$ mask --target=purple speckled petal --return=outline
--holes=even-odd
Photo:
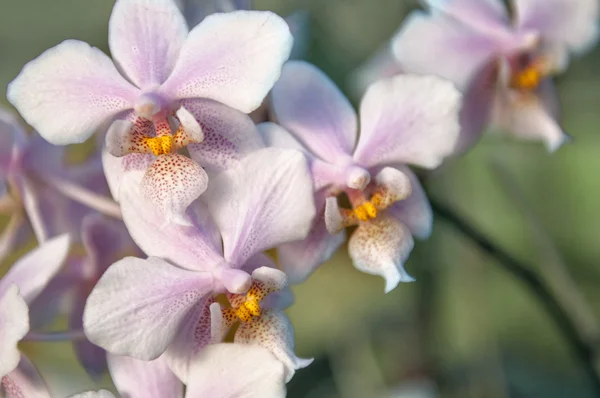
[[[68,40],[48,50],[25,66],[19,75],[8,86],[7,97],[28,123],[32,126],[47,140],[56,145],[62,145],[83,142],[104,124],[121,112],[131,108],[139,90],[128,82],[119,74],[111,60],[98,49],[90,46],[86,43],[74,40]]]
[[[279,77],[282,65],[289,56],[293,40],[286,22],[274,13],[265,11],[237,11],[229,13],[219,13],[208,16],[190,32],[172,73],[161,89],[167,95],[180,99],[193,98],[209,98],[220,102],[246,113],[250,112],[259,107],[270,89]]]
[[[151,361],[142,361],[130,357],[108,354],[108,361],[111,377],[118,391],[122,397],[133,398],[183,398],[183,385],[171,371],[166,364],[161,358]]]
[[[43,379],[41,377],[32,363],[23,355],[21,355],[20,361],[16,369],[4,377],[2,379],[0,389],[3,389],[7,398],[51,398],[50,394]]]
[[[225,259],[235,266],[240,267],[253,255],[288,241],[293,241],[305,238],[308,232],[315,213],[311,177],[304,157],[299,151],[274,148],[265,148],[249,155],[232,168],[211,179],[211,183],[205,197],[210,211],[223,237]]]
[[[142,89],[149,89],[161,84],[168,78],[176,62],[188,32],[187,25],[183,16],[172,0],[118,0],[115,4],[109,22],[109,42],[111,53],[116,63],[128,78],[137,86]]]
[[[133,257],[126,257],[111,266],[104,274],[87,300],[83,320],[85,333],[91,342],[114,354],[126,355],[145,360],[151,360],[158,357],[164,352],[199,301],[214,290],[212,274],[191,271],[179,268],[155,257],[144,260]]]
[[[304,145],[321,158],[331,163],[335,163],[350,156],[355,144],[357,132],[357,121],[356,114],[350,103],[336,86],[324,73],[314,66],[306,62],[300,61],[290,61],[284,66],[281,78],[276,84],[272,92],[272,103],[275,120],[291,133]]]

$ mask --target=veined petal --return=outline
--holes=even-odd
[[[6,398],[50,398],[50,395],[45,383],[31,362],[22,354],[17,368],[2,378],[0,390],[3,390],[6,394]]]
[[[214,342],[211,335],[211,316],[210,305],[215,301],[211,298],[207,298],[198,302],[196,306],[190,311],[190,315],[181,326],[178,333],[173,340],[165,352],[161,357],[178,379],[187,384],[189,383],[188,377],[190,366],[203,348]]]
[[[129,256],[111,266],[102,277],[87,300],[83,318],[85,333],[90,341],[114,354],[131,356],[143,360],[153,360],[164,352],[188,317],[191,309],[213,289],[213,277],[209,274],[185,270],[172,265],[159,258],[151,257],[147,261]]]
[[[415,280],[404,270],[403,264],[412,250],[414,243],[410,230],[400,222],[388,216],[381,216],[376,219],[362,224],[355,230],[349,241],[348,250],[355,267],[360,271],[384,277],[386,282],[385,291],[387,293],[394,289],[400,282],[411,282]]]
[[[453,82],[462,90],[472,78],[474,73],[500,49],[500,45],[494,38],[476,32],[457,21],[441,14],[429,15],[420,11],[415,11],[408,16],[397,34],[392,40],[393,51],[401,67],[405,72],[430,75],[437,75]]]
[[[183,384],[171,371],[162,358],[151,361],[142,361],[131,357],[115,355],[108,353],[107,358],[111,377],[121,396],[129,398],[183,398]]]
[[[137,86],[144,89],[162,84],[170,74],[173,68],[188,33],[186,21],[174,2],[170,0],[118,0],[115,4],[109,22],[109,44],[112,56],[117,64],[129,79]]]
[[[315,211],[312,189],[312,181],[303,155],[298,151],[267,148],[251,153],[234,167],[213,178],[205,199],[223,238],[225,260],[240,267],[255,254],[285,242],[303,239],[308,234]]]
[[[282,64],[286,61],[289,56],[293,40],[288,27],[284,20],[272,12],[260,11],[236,11],[229,13],[219,13],[208,16],[190,32],[171,75],[162,87],[162,91],[179,99],[194,98],[205,98],[212,99],[247,113],[259,107],[262,101],[279,77]]]
[[[19,363],[20,355],[16,344],[26,335],[29,330],[29,320],[27,304],[24,299],[20,296],[18,285],[12,284],[0,297],[0,378],[13,371]]]
[[[61,145],[84,142],[103,124],[119,113],[131,108],[139,90],[126,81],[118,72],[110,59],[98,49],[80,41],[68,40],[46,51],[37,58],[26,65],[16,79],[9,84],[6,97],[17,109],[27,122],[32,126],[47,140],[56,145]]]
[[[351,154],[355,144],[357,131],[357,121],[356,114],[350,103],[336,86],[324,73],[314,66],[304,61],[290,61],[284,66],[281,78],[275,85],[272,92],[272,101],[273,111],[277,122],[292,133],[307,147],[315,154],[323,159],[332,163]]]
[[[241,323],[234,336],[234,342],[242,344],[255,344],[266,348],[274,354],[284,365],[286,369],[285,381],[288,382],[293,376],[296,370],[303,368],[312,363],[312,359],[304,359],[296,357],[294,353],[294,343],[293,328],[290,321],[283,312],[267,310],[258,318],[251,322]]]
[[[209,171],[214,172],[222,171],[232,166],[247,154],[264,147],[263,143],[252,120],[245,114],[215,101],[204,99],[182,100],[182,104],[198,121],[204,134],[204,140],[200,143],[188,145],[188,149],[191,157]]]
[[[354,160],[364,167],[400,163],[406,163],[428,168],[434,168],[440,165],[444,158],[453,152],[460,129],[459,120],[459,111],[461,103],[461,95],[451,83],[434,76],[399,75],[393,78],[376,83],[369,88],[360,105],[361,127],[361,136],[354,155]]]
[[[388,210],[389,214],[395,217],[408,227],[412,235],[420,239],[426,239],[431,235],[433,224],[433,215],[431,207],[426,195],[416,175],[407,167],[398,167],[403,173],[409,177],[412,190],[410,196],[392,205]]]
[[[58,271],[63,264],[69,250],[70,240],[69,235],[65,234],[47,241],[31,251],[16,262],[7,273],[0,281],[0,296],[14,283],[19,287],[20,294],[28,304],[38,295],[51,279]]]
[[[194,161],[182,155],[176,154],[160,155],[147,170],[141,182],[140,188],[141,194],[152,202],[165,214],[167,222],[173,222],[183,225],[192,225],[185,215],[187,207],[206,190],[208,183],[208,178],[205,171]]]
[[[531,93],[523,94],[510,89],[505,89],[498,93],[492,123],[517,137],[527,140],[540,140],[544,142],[549,152],[553,152],[569,140],[569,136],[564,132],[557,120],[558,116],[553,111],[557,110],[557,98],[552,83],[548,81],[540,87],[537,94]]]
[[[579,53],[586,51],[597,42],[599,32],[598,28],[599,8],[598,1],[594,0],[514,0],[518,28],[525,30],[531,29],[540,32],[543,40],[548,42],[549,46],[556,45],[563,46],[572,52]]]
[[[284,365],[267,350],[257,346],[237,344],[214,344],[203,350],[192,366],[190,381],[187,386],[186,398],[201,398],[208,397],[231,398],[285,398]]]

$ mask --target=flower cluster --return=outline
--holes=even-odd
[[[302,56],[303,19],[296,14],[285,20],[270,11],[251,11],[249,1],[117,0],[108,24],[111,57],[82,41],[66,40],[28,63],[8,87],[7,98],[34,131],[30,133],[11,112],[0,112],[2,198],[0,210],[12,215],[0,240],[0,259],[34,235],[39,246],[17,261],[0,281],[0,387],[10,397],[50,396],[30,361],[17,350],[18,341],[72,340],[79,362],[95,378],[108,370],[121,397],[284,397],[286,383],[312,360],[295,356],[293,328],[284,311],[294,301],[289,284],[302,283],[346,241],[346,228],[353,227],[347,249],[356,269],[385,278],[385,292],[413,279],[403,267],[417,239],[431,235],[433,216],[425,192],[411,166],[434,170],[447,158],[468,149],[490,121],[526,138],[543,138],[552,151],[566,140],[556,121],[556,95],[549,77],[565,68],[570,54],[587,49],[596,37],[597,5],[589,0],[552,0],[552,12],[539,0],[516,0],[512,16],[498,0],[428,0],[429,13],[414,11],[394,38],[384,59],[394,67],[377,67],[378,75],[363,95],[358,112],[323,71],[304,61],[287,59]],[[97,150],[82,163],[65,162],[64,145],[84,142],[94,135]],[[69,331],[50,333],[39,331],[65,312],[69,320]],[[112,392],[85,392],[79,397],[111,397]]]

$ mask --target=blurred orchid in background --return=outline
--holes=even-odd
[[[427,168],[438,167],[444,158],[453,152],[458,132],[458,111],[460,104],[460,94],[452,85],[436,77],[401,76],[371,85],[360,105],[361,135],[357,141],[358,125],[357,116],[349,102],[325,74],[310,64],[300,61],[291,61],[285,65],[281,78],[272,91],[272,105],[275,119],[281,126],[266,123],[260,126],[266,143],[273,146],[303,150],[309,159],[313,176],[318,214],[309,237],[302,241],[282,245],[279,249],[279,257],[284,270],[295,281],[302,281],[319,265],[326,261],[345,240],[342,230],[347,226],[360,225],[349,241],[349,252],[356,268],[364,272],[383,276],[386,280],[385,292],[389,292],[402,281],[408,282],[413,280],[403,268],[403,264],[413,247],[412,235],[425,239],[431,233],[432,215],[425,195],[417,179],[405,165],[410,164]],[[353,209],[339,209],[336,197],[344,191],[348,197]]]

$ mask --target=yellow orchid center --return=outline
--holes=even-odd
[[[169,135],[158,136],[154,137],[144,137],[144,142],[152,152],[156,156],[169,154],[172,152],[173,148],[174,141],[173,136],[169,134]]]
[[[533,90],[537,88],[542,80],[545,76],[539,65],[535,63],[518,72],[512,77],[512,85],[518,89],[527,90]]]
[[[228,298],[232,307],[222,310],[228,315],[233,315],[242,322],[252,322],[256,317],[260,317],[261,313],[260,303],[266,295],[272,292],[264,286],[264,284],[258,281],[254,281],[248,292],[244,295],[233,295]]]

